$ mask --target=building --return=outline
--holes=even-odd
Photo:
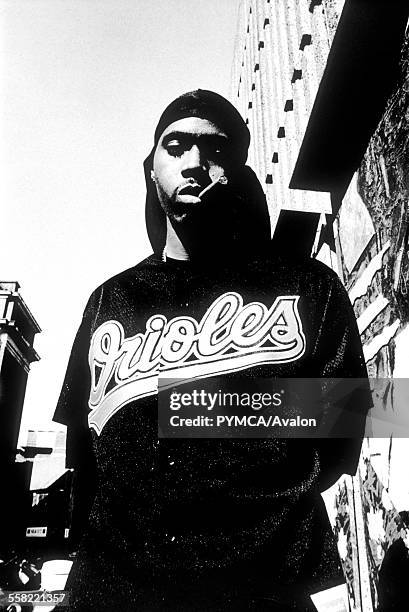
[[[336,270],[347,289],[357,317],[369,373],[377,389],[377,406],[370,424],[374,437],[365,441],[357,477],[343,479],[326,497],[327,509],[335,531],[347,581],[352,610],[371,611],[377,607],[377,576],[386,549],[399,536],[402,522],[397,511],[409,509],[409,484],[401,466],[409,464],[409,448],[403,436],[409,437],[405,402],[399,400],[406,383],[400,381],[409,377],[409,334],[408,315],[409,251],[407,162],[409,134],[409,44],[404,38],[409,12],[407,2],[394,1],[393,10],[386,0],[242,0],[232,75],[231,98],[243,115],[253,136],[249,160],[265,189],[270,209],[273,239],[284,249],[289,247],[318,258]]]
[[[4,547],[11,546],[21,538],[20,527],[28,501],[27,495],[31,474],[30,466],[15,463],[16,451],[27,381],[31,363],[37,361],[39,357],[33,347],[34,337],[41,330],[19,292],[19,283],[0,281],[0,465],[2,477],[3,505],[6,515],[1,528],[1,542]]]
[[[18,282],[0,282],[0,423],[0,451],[2,455],[2,460],[13,464],[17,444],[27,381],[31,363],[37,361],[39,357],[33,347],[35,334],[41,331],[39,326],[21,296]]]
[[[23,447],[25,450],[25,456],[30,453],[33,463],[32,474],[30,484],[30,490],[33,491],[41,489],[46,489],[66,472],[65,461],[66,429],[62,430],[28,430],[26,442]]]
[[[281,0],[277,1],[261,0],[244,0],[241,4],[234,62],[232,72],[231,98],[245,119],[252,134],[249,163],[255,170],[261,183],[265,187],[273,231],[290,222],[294,232],[294,219],[300,219],[304,236],[308,225],[310,237],[315,236],[319,216],[332,213],[330,194],[289,189],[290,181],[304,136],[344,1],[334,0],[325,3],[314,0]],[[322,252],[319,256],[326,261],[329,254]],[[297,213],[311,213],[303,216]]]
[[[16,461],[16,465],[31,475],[25,491],[26,500],[24,513],[21,517],[19,547],[33,554],[64,554],[71,545],[70,535],[72,518],[73,471],[65,467],[66,430],[28,430],[26,442],[20,446]]]

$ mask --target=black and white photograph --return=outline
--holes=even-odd
[[[0,609],[9,612],[124,612],[405,612],[409,600],[409,0],[0,0],[1,223],[0,230]]]

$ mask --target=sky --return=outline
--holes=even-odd
[[[0,243],[0,280],[20,282],[20,293],[42,329],[34,345],[42,360],[32,364],[27,387],[22,427],[46,428],[50,426],[74,336],[87,300],[92,291],[107,278],[135,264],[151,253],[145,230],[144,213],[145,190],[142,163],[152,146],[153,132],[161,112],[170,101],[182,93],[199,87],[213,90],[228,97],[239,4],[239,0],[1,0],[0,5],[1,50],[0,71],[1,184]]]

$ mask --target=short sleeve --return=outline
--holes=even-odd
[[[353,475],[356,471],[365,429],[366,416],[372,405],[372,401],[366,366],[361,341],[353,308],[345,289],[338,278],[334,274],[325,301],[325,310],[315,348],[315,355],[320,378],[339,382],[346,393],[341,393],[342,401],[337,397],[338,391],[328,393],[328,412],[333,410],[337,417],[331,437],[319,441],[322,478],[322,484],[324,489],[338,479],[341,474],[345,473]],[[332,389],[339,389],[338,385],[332,384]]]
[[[83,318],[74,340],[64,380],[53,418],[54,421],[67,425],[66,467],[73,468],[89,463],[92,451],[90,431],[88,425],[88,402],[90,386],[90,373],[88,363],[88,355],[91,329],[95,311],[95,294],[93,294],[88,302],[84,312]]]

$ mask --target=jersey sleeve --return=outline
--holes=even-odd
[[[326,415],[330,424],[328,438],[319,441],[319,449],[321,464],[321,482],[323,490],[331,485],[344,473],[353,475],[356,471],[365,429],[366,416],[372,405],[372,400],[361,340],[353,308],[346,291],[339,279],[334,275],[325,300],[325,307],[319,335],[315,347],[315,354],[323,389],[329,380],[329,390],[325,394]]]
[[[89,300],[85,309],[81,324],[74,340],[64,380],[54,415],[53,420],[66,425],[67,429],[66,458],[66,468],[76,468],[82,465],[87,465],[91,460],[92,448],[90,431],[88,425],[88,402],[90,386],[90,373],[88,363],[88,355],[92,322],[94,317],[96,300],[94,293]]]

